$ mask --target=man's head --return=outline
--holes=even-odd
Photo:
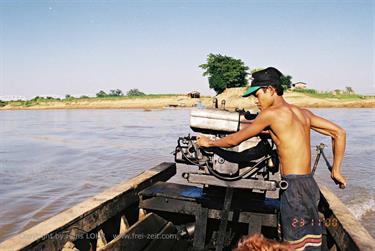
[[[254,95],[259,89],[264,88],[271,86],[272,86],[275,91],[276,91],[277,95],[282,96],[283,94],[283,90],[281,78],[283,75],[280,71],[273,67],[269,67],[265,69],[258,71],[252,74],[253,80],[252,79],[251,85],[242,96],[243,97],[247,97],[251,95]]]

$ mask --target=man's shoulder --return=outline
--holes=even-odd
[[[284,105],[282,105],[271,107],[268,109],[267,110],[268,113],[271,114],[277,115],[290,113],[291,109],[291,105],[292,106],[294,105],[286,104]]]
[[[279,106],[275,107],[271,107],[265,110],[261,113],[263,119],[269,120],[271,124],[278,123],[279,123],[291,116],[289,115],[291,114],[289,109],[285,106]]]
[[[308,115],[306,116],[312,115],[312,112],[309,110],[305,108],[297,106],[298,105],[291,104],[287,104],[289,105],[284,106],[284,109],[288,110],[294,113],[301,113],[305,115],[305,116]]]
[[[304,117],[307,119],[313,115],[312,112],[307,109],[299,107],[295,105],[291,104],[287,104],[275,107],[271,107],[271,108],[267,110],[268,116],[270,116],[274,122],[285,122],[293,120],[293,116],[294,118],[296,116],[300,118]]]
[[[267,109],[266,109],[260,113],[264,117],[270,117],[268,118],[274,117],[278,115],[282,112],[283,112],[281,108],[280,110],[280,107],[271,107]]]

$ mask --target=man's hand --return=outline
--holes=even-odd
[[[210,139],[207,137],[202,135],[198,135],[200,136],[197,136],[197,145],[201,148],[205,148],[210,147],[210,144],[209,144],[211,140],[212,139]]]
[[[344,189],[346,187],[347,183],[346,178],[339,173],[333,172],[331,173],[331,177],[336,184],[338,184],[341,189]]]

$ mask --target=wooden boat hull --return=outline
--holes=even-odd
[[[0,250],[133,250],[153,250],[157,248],[161,250],[188,250],[198,243],[205,243],[204,249],[210,248],[206,240],[213,234],[221,217],[220,203],[208,200],[202,201],[205,197],[200,193],[199,188],[165,182],[176,174],[176,163],[162,163],[121,184],[105,191],[1,243]],[[341,201],[326,187],[319,184],[321,195],[320,210],[324,216],[327,233],[327,242],[331,250],[375,250],[375,241],[365,229],[352,215]],[[278,215],[273,205],[257,205],[251,213],[246,212],[250,209],[240,208],[239,213],[234,209],[241,206],[235,204],[229,213],[229,224],[241,233],[252,233],[254,224],[262,226],[262,231],[271,236],[277,234]],[[199,216],[208,218],[206,225],[195,227],[195,237],[193,242],[187,239],[177,238],[178,227],[181,223],[198,222]],[[201,204],[208,203],[206,207]]]

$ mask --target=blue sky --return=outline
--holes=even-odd
[[[209,95],[215,94],[208,87],[208,82],[198,65],[204,63],[209,53],[218,53],[242,59],[251,68],[273,66],[279,68],[283,73],[293,76],[293,81],[302,81],[308,83],[309,87],[322,90],[344,89],[346,85],[361,93],[375,93],[374,40],[375,1],[165,1],[33,1],[0,0],[0,96],[22,96],[29,98],[38,95],[93,95],[100,90],[120,89],[125,92],[132,88],[137,88],[146,93],[185,93],[195,89]]]

